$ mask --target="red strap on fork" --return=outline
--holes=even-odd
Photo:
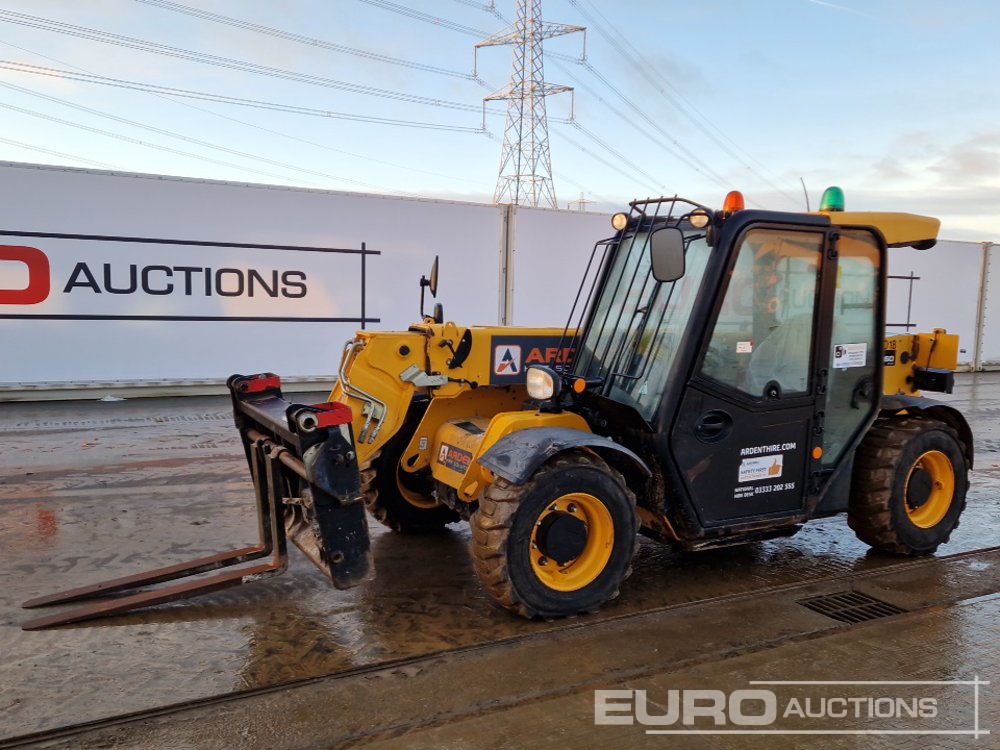
[[[280,389],[281,385],[280,377],[276,376],[258,377],[251,380],[245,381],[246,388],[242,391],[245,393],[258,393],[270,390],[275,390]]]
[[[314,405],[313,407],[321,412],[317,415],[317,425],[321,428],[326,428],[351,423],[353,420],[353,413],[348,405],[338,402],[330,402]]]

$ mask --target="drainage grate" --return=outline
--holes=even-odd
[[[820,596],[799,600],[798,603],[809,609],[839,621],[851,624],[863,622],[904,613],[907,610],[858,592],[840,592],[832,594]]]

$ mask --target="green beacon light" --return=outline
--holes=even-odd
[[[841,188],[836,186],[831,186],[826,189],[822,195],[819,212],[843,212],[845,209],[845,201],[843,192]]]

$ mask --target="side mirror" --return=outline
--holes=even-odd
[[[438,286],[439,257],[435,256],[432,266],[429,280],[427,277],[421,276],[420,281],[420,289],[421,293],[420,304],[420,312],[421,318],[425,318],[424,307],[424,288],[429,289],[432,297],[436,298],[436,294]]]
[[[661,282],[671,282],[681,278],[685,272],[684,237],[683,232],[675,227],[662,227],[651,233],[649,241],[652,274],[655,280]]]

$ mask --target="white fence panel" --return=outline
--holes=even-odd
[[[932,249],[923,251],[910,248],[889,248],[889,278],[886,317],[887,334],[910,332],[928,332],[936,328],[944,328],[960,337],[960,364],[969,365],[973,364],[976,342],[978,303],[983,248],[980,243],[942,240]]]
[[[496,324],[503,307],[514,325],[564,326],[596,242],[612,234],[608,214],[485,205],[159,177],[0,162],[0,281],[0,391],[47,383],[160,383],[166,381],[219,381],[233,372],[272,370],[291,377],[326,380],[335,374],[344,343],[361,324],[362,304],[371,329],[402,329],[419,317],[419,276],[428,273],[434,255],[441,255],[439,296],[447,318],[462,324]],[[1000,367],[1000,294],[981,284],[984,244],[942,240],[933,250],[890,249],[889,272],[893,277],[888,288],[887,331],[926,331],[939,326],[961,335],[962,364],[973,364],[979,342],[981,363]],[[995,278],[1000,257],[992,247],[987,280]],[[365,256],[366,294],[361,302],[362,247],[375,254]],[[508,278],[502,276],[505,259],[509,259]],[[988,291],[980,305],[980,286]]]
[[[382,254],[367,256],[366,314],[377,328],[404,328],[419,317],[419,277],[428,272],[435,253],[441,255],[441,295],[450,319],[496,322],[502,209],[494,206],[359,195],[76,170],[64,170],[0,163],[0,230],[20,233],[0,237],[0,246],[33,248],[48,260],[49,289],[46,298],[11,303],[11,290],[33,290],[24,250],[0,254],[0,384],[97,381],[141,381],[219,379],[237,371],[273,370],[289,376],[326,378],[337,371],[343,342],[352,337],[360,322],[305,322],[304,318],[361,320],[361,245]],[[350,249],[353,254],[178,244],[169,240]],[[89,240],[37,236],[37,233],[142,238],[168,242]]]
[[[564,326],[567,320],[596,241],[614,234],[608,214],[559,211],[519,207],[515,210],[513,323],[520,326]]]

